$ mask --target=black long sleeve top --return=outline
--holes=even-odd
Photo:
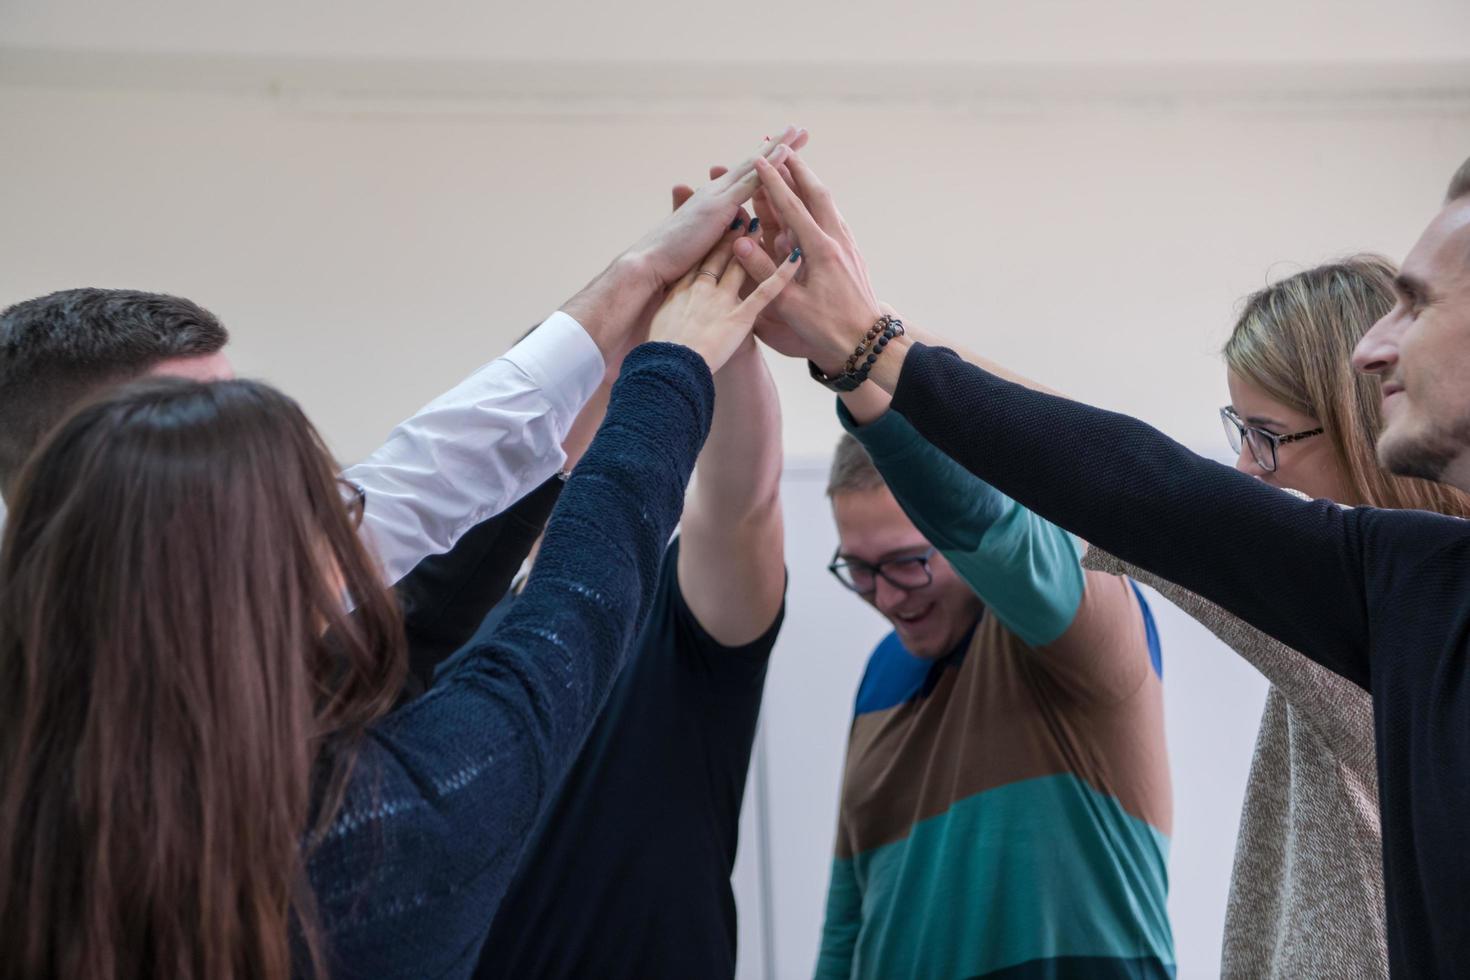
[[[1330,502],[1300,500],[1190,451],[1137,420],[1024,388],[997,378],[944,349],[914,345],[904,365],[892,404],[922,435],[980,477],[1032,510],[1126,560],[1203,596],[1372,693],[1379,772],[1390,967],[1396,977],[1450,977],[1470,971],[1470,726],[1470,587],[1470,522],[1426,512],[1340,507]]]

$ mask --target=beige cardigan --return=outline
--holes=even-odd
[[[1154,589],[1207,628],[1264,674],[1270,685],[1249,776],[1236,848],[1223,941],[1222,976],[1229,978],[1367,978],[1388,976],[1379,805],[1371,699],[1366,691],[1250,626],[1209,601],[1094,548],[1084,559],[1085,567],[1129,576]]]

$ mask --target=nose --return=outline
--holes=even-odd
[[[903,603],[909,595],[910,591],[894,585],[882,576],[877,576],[876,589],[873,595],[873,604],[879,611],[886,614],[890,613]]]
[[[1242,440],[1242,445],[1235,463],[1235,469],[1249,476],[1260,478],[1267,472],[1256,459],[1246,440]]]
[[[1356,345],[1352,358],[1353,367],[1360,373],[1376,375],[1390,374],[1398,359],[1399,329],[1400,318],[1396,308],[1375,323]]]

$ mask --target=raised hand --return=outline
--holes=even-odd
[[[756,156],[721,174],[698,191],[683,187],[676,188],[674,213],[620,255],[591,282],[559,307],[578,322],[600,349],[607,364],[615,368],[624,353],[641,340],[650,314],[662,301],[667,290],[716,244],[760,182],[753,169],[755,158],[783,159],[792,146],[801,147],[807,140],[806,131],[789,126],[775,138],[762,141]]]
[[[747,276],[742,266],[732,260],[733,243],[745,240],[745,229],[741,227],[729,231],[701,261],[677,282],[654,317],[649,338],[686,345],[702,356],[712,372],[718,371],[749,335],[758,316],[792,281],[801,264],[799,254],[794,254],[777,268],[742,300],[741,295]]]
[[[753,156],[728,170],[691,194],[672,214],[630,248],[629,254],[640,262],[657,287],[666,288],[678,280],[716,244],[760,184],[754,168],[757,160],[780,165],[790,151],[806,144],[806,130],[788,126],[776,138],[763,141]]]
[[[778,168],[759,158],[754,164],[767,203],[783,228],[776,235],[794,240],[802,253],[805,270],[802,280],[783,290],[759,325],[757,334],[770,346],[785,354],[809,358],[827,374],[836,374],[852,350],[883,312],[869,281],[867,270],[855,241],[826,187],[797,154],[782,155],[796,189],[784,180]],[[772,272],[774,260],[751,239],[736,239],[731,249],[742,268],[757,281]]]

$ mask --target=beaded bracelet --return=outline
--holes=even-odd
[[[854,390],[866,381],[873,365],[891,340],[905,332],[901,319],[884,314],[869,330],[855,350],[845,363],[843,371],[835,376],[825,375],[814,362],[809,361],[809,370],[812,377],[833,391],[846,392]]]

